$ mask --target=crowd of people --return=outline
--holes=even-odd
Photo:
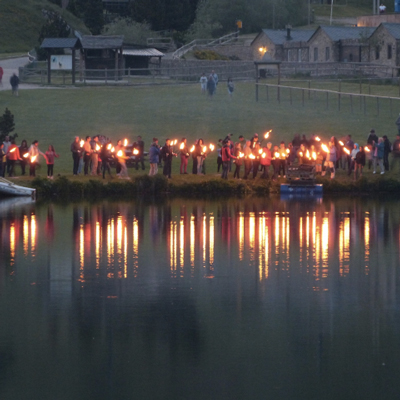
[[[213,70],[207,77],[205,73],[202,74],[199,81],[200,82],[201,92],[204,94],[208,93],[209,97],[213,97],[216,93],[219,80],[217,73]],[[227,88],[230,99],[231,98],[233,94],[235,86],[233,81],[231,77],[229,77],[227,81]]]
[[[361,176],[365,167],[381,174],[393,169],[400,160],[400,131],[392,145],[386,135],[378,137],[372,128],[364,145],[353,142],[351,135],[338,139],[334,136],[326,143],[316,135],[309,136],[296,134],[292,140],[286,143],[282,141],[274,146],[270,140],[270,131],[260,137],[257,133],[247,140],[241,134],[235,143],[230,133],[223,139],[219,139],[217,145],[206,144],[201,137],[190,145],[185,137],[180,140],[167,139],[161,147],[157,138],[153,138],[148,152],[150,167],[149,176],[158,175],[158,169],[162,166],[162,174],[171,179],[173,158],[179,157],[180,163],[179,174],[190,174],[204,175],[206,171],[206,159],[215,149],[217,153],[217,164],[216,169],[223,179],[228,179],[228,174],[233,171],[233,179],[254,179],[258,176],[264,179],[286,178],[287,167],[293,165],[309,165],[315,168],[315,173],[323,176],[328,174],[333,180],[337,169],[346,170],[349,176],[353,174],[355,179]],[[70,147],[73,160],[73,174],[112,176],[110,168],[115,166],[117,177],[129,179],[127,162],[138,169],[145,170],[144,158],[146,154],[144,141],[140,135],[132,145],[126,140],[118,140],[114,146],[110,139],[103,136],[96,135],[81,139],[77,135]],[[25,139],[19,146],[8,135],[0,146],[0,176],[15,176],[17,162],[21,167],[21,175],[25,175],[27,166],[29,169],[29,175],[34,177],[40,156],[43,157],[47,165],[47,177],[53,180],[55,159],[59,157],[51,144],[45,153],[40,150],[36,139],[29,147]],[[392,152],[392,164],[389,166],[389,156]],[[188,166],[191,159],[191,170]]]
[[[26,174],[26,167],[29,167],[29,176],[36,176],[36,169],[39,163],[39,157],[41,156],[45,159],[47,167],[47,178],[53,179],[55,158],[59,157],[55,150],[53,145],[49,145],[48,149],[44,154],[39,148],[39,142],[35,139],[29,147],[27,141],[23,139],[19,147],[15,142],[15,139],[10,139],[10,137],[6,135],[4,142],[0,142],[0,176],[3,177],[7,174],[10,178],[16,175],[16,170],[15,165],[19,162],[22,177]]]

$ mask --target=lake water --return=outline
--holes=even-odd
[[[389,199],[336,199],[288,201],[273,198],[219,201],[167,200],[156,203],[145,201],[38,205],[10,200],[0,202],[0,400],[221,399],[397,399],[400,392],[400,313],[399,282],[400,209],[397,202]]]

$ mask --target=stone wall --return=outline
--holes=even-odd
[[[369,53],[371,62],[394,67],[399,64],[399,46],[397,41],[388,32],[382,25],[370,36],[369,43],[370,52]],[[392,46],[390,51],[389,46]]]
[[[377,15],[363,16],[357,17],[357,26],[360,27],[376,27],[380,25],[380,24],[384,22],[393,23],[400,23],[400,14],[384,14],[382,15]]]

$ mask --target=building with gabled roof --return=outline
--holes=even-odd
[[[284,30],[263,29],[256,37],[251,44],[253,59],[256,60],[261,60],[267,52],[273,60],[280,61],[308,62],[309,58],[307,42],[314,32],[314,30],[301,30],[288,28]]]
[[[361,27],[363,28],[353,27],[325,26],[319,26],[310,38],[308,42],[309,48],[310,62],[369,62],[369,48],[368,39],[375,29],[370,27]]]
[[[393,67],[400,66],[400,24],[396,23],[381,23],[369,37],[370,53],[370,61],[375,63]]]

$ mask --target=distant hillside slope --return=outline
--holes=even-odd
[[[44,0],[0,0],[0,53],[6,53],[23,52],[28,51],[38,44],[38,38],[41,27],[46,21],[42,14],[42,9],[52,10],[60,13],[70,26],[79,31],[86,34],[90,33],[81,20],[78,19],[70,13],[63,10],[54,4]]]

